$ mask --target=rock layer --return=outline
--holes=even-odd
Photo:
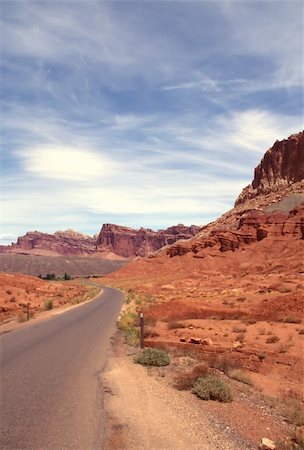
[[[211,251],[221,251],[219,252],[235,251],[249,244],[255,243],[267,239],[273,241],[292,238],[293,239],[304,239],[304,202],[301,205],[294,209],[288,214],[277,211],[267,214],[262,211],[256,210],[252,210],[243,214],[235,225],[233,229],[217,228],[211,231],[208,236],[175,243],[166,249],[166,254],[171,257],[180,256],[191,252],[196,258],[200,257],[205,258]]]

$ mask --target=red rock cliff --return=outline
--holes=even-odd
[[[279,192],[295,184],[300,183],[299,189],[303,188],[302,184],[304,177],[304,132],[292,135],[287,139],[280,141],[276,141],[274,145],[266,152],[261,162],[256,168],[254,174],[254,179],[252,183],[244,189],[235,202],[235,206],[239,205],[252,198],[262,195],[266,195],[270,193]]]
[[[96,252],[96,239],[89,236],[78,233],[72,230],[67,230],[65,231],[59,231],[53,234],[43,233],[36,231],[28,232],[23,236],[18,238],[17,243],[10,246],[0,246],[0,253],[19,253],[48,254],[76,256],[87,256]]]
[[[18,238],[17,243],[7,246],[0,246],[0,253],[22,253],[52,255],[79,256],[84,256],[97,255],[101,253],[112,253],[123,257],[132,258],[138,256],[146,256],[155,251],[168,244],[172,244],[179,239],[188,239],[197,233],[200,228],[195,226],[187,227],[183,225],[172,226],[166,230],[153,231],[153,230],[142,228],[138,230],[112,224],[104,224],[100,232],[98,238],[85,235],[76,232],[72,230],[60,231],[53,234],[43,233],[36,231],[26,233],[24,236]]]
[[[171,227],[166,230],[152,231],[154,230],[142,228],[137,230],[112,224],[104,224],[98,237],[97,245],[99,251],[110,252],[126,257],[145,256],[159,249],[164,246],[175,242],[180,239],[188,239],[197,233],[200,228],[195,226],[187,227],[181,224]]]

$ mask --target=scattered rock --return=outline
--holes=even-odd
[[[243,347],[243,344],[241,342],[237,341],[233,343],[233,348],[235,349]]]
[[[181,337],[180,340],[180,342],[187,342],[187,339],[185,337]]]
[[[196,344],[200,344],[201,342],[201,338],[191,337],[190,339],[190,343]]]
[[[202,345],[210,346],[213,345],[213,342],[211,338],[204,338],[201,342]]]

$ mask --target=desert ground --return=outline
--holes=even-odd
[[[26,275],[0,273],[0,321],[1,325],[16,321],[20,323],[25,322],[27,318],[27,304],[29,304],[30,319],[34,319],[39,314],[43,311],[51,310],[54,308],[70,305],[77,305],[96,296],[100,290],[97,286],[88,285],[85,281],[79,280],[55,281],[48,281]],[[0,332],[4,329],[0,326]]]
[[[236,400],[227,406],[216,402],[208,402],[208,411],[223,419],[227,427],[241,433],[246,442],[257,445],[261,436],[266,434],[281,445],[281,449],[300,448],[281,442],[296,433],[303,433],[304,417],[303,407],[304,309],[303,260],[300,256],[303,252],[303,241],[295,243],[282,241],[273,246],[271,242],[259,242],[236,251],[196,258],[189,254],[173,258],[160,255],[139,262],[135,262],[99,281],[120,288],[128,293],[121,320],[132,325],[132,320],[138,311],[143,311],[145,318],[145,346],[165,349],[176,358],[193,358],[188,367],[182,367],[178,359],[165,373],[166,382],[177,389],[190,389],[193,376],[199,376],[201,363],[211,371],[217,371],[235,384]],[[267,419],[260,420],[262,410],[267,411]]]

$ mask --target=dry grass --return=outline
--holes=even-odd
[[[196,366],[189,372],[178,373],[175,377],[173,386],[178,390],[188,390],[192,389],[195,382],[199,377],[205,376],[209,373],[209,369],[207,365],[203,364],[200,364]]]
[[[168,330],[170,330],[182,328],[186,328],[187,326],[184,324],[180,322],[174,321],[168,323]]]
[[[275,335],[273,335],[269,336],[266,340],[266,343],[269,344],[275,343],[279,341],[280,339],[279,337]]]
[[[250,386],[253,386],[253,382],[249,375],[244,370],[240,369],[233,369],[228,372],[228,375],[230,378],[240,382],[246,384]]]

